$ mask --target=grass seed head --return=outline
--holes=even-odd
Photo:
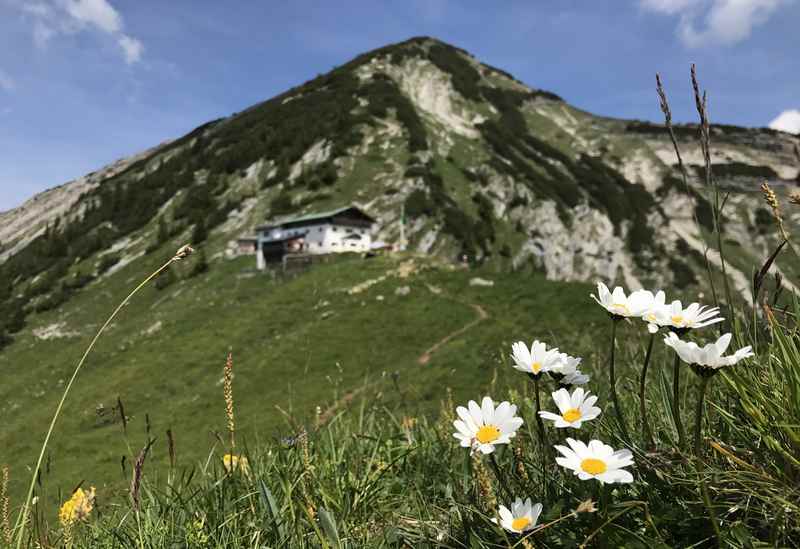
[[[575,510],[574,512],[576,515],[584,513],[593,513],[597,511],[594,501],[592,499],[588,499],[581,502]]]
[[[513,441],[513,450],[515,471],[518,477],[522,479],[527,484],[530,480],[524,465],[523,456],[524,458],[524,443],[522,437],[515,437]]]
[[[140,452],[134,464],[133,473],[130,490],[131,501],[135,510],[139,510],[139,499],[144,463],[148,452],[154,441],[151,439],[145,447]]]
[[[482,511],[490,512],[497,508],[497,500],[488,471],[479,453],[475,453],[472,457],[473,474],[477,484],[478,500],[482,507]]]
[[[232,385],[233,373],[233,364],[232,353],[229,353],[226,362],[223,373],[224,373],[224,380],[223,384],[224,396],[226,407],[226,411],[231,447],[235,447],[235,429],[234,406],[234,402]]]
[[[178,261],[186,258],[196,251],[192,247],[187,244],[178,249],[178,250],[173,257],[173,261]]]
[[[765,201],[770,208],[779,228],[781,235],[784,239],[788,240],[788,236],[785,229],[779,202],[775,193],[766,181],[761,184],[761,190]]]
[[[8,488],[10,477],[10,471],[8,466],[3,466],[2,471],[2,479],[0,479],[0,528],[2,528],[2,537],[9,546],[12,542],[12,533],[10,521],[10,499],[8,493]]]

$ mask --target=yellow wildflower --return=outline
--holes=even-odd
[[[95,488],[92,487],[85,491],[79,487],[72,495],[71,498],[62,505],[59,512],[59,520],[63,526],[67,527],[78,521],[85,520],[89,515],[93,508],[95,500]]]
[[[238,456],[234,454],[226,454],[222,457],[224,469],[225,467],[226,472],[231,473],[238,470],[249,476],[250,471],[249,468],[249,464],[247,458],[243,456]]]

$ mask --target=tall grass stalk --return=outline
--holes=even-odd
[[[664,115],[665,123],[665,127],[667,130],[677,158],[679,169],[686,193],[692,194],[691,188],[689,184],[687,171],[674,130],[672,123],[672,113],[660,75],[656,72],[656,89],[659,100],[660,109]],[[703,239],[704,254],[703,254],[705,266],[713,301],[717,305],[719,304],[710,262],[708,258],[708,246],[705,240]],[[693,219],[696,227],[701,227],[696,209],[692,209],[692,213]]]
[[[15,528],[18,528],[16,548],[21,549],[23,542],[26,525],[30,509],[30,505],[38,474],[50,439],[67,397],[74,382],[83,365],[99,339],[118,314],[142,288],[177,261],[185,258],[193,252],[191,246],[185,245],[179,249],[173,257],[147,277],[137,286],[127,296],[115,309],[98,331],[83,354],[67,384],[51,421],[32,474],[31,480],[24,504],[16,522]]]
[[[692,63],[690,73],[696,108],[700,121],[700,143],[704,161],[704,170],[706,187],[713,201],[712,216],[714,232],[716,237],[723,283],[728,307],[733,307],[733,301],[726,264],[723,246],[721,227],[721,221],[725,200],[720,202],[719,188],[712,175],[710,145],[710,125],[707,106],[707,95],[705,91],[701,94],[696,72],[696,66]]]

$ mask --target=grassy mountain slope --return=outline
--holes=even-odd
[[[670,141],[656,125],[597,117],[570,106],[552,93],[528,88],[504,72],[482,64],[462,51],[432,39],[416,39],[365,54],[327,74],[235,115],[209,123],[92,180],[68,211],[4,234],[0,281],[0,366],[5,376],[0,391],[0,442],[15,469],[30,464],[63,383],[93,331],[124,294],[184,242],[193,242],[201,252],[136,298],[97,349],[81,378],[53,446],[49,474],[54,484],[67,491],[78,475],[109,482],[120,479],[119,459],[127,451],[112,409],[118,395],[126,406],[133,447],[142,445],[147,413],[154,435],[171,425],[187,461],[201,458],[212,443],[211,429],[222,429],[219,373],[229,346],[235,351],[239,379],[247,382],[240,392],[244,432],[251,437],[274,435],[284,419],[275,406],[305,419],[368,382],[370,394],[427,411],[437,404],[444,386],[452,386],[460,398],[473,397],[492,379],[495,365],[513,340],[541,337],[587,359],[590,371],[603,356],[592,336],[603,317],[589,304],[587,282],[595,278],[680,287],[688,299],[700,292],[708,214],[701,183],[694,177],[688,190],[677,180]],[[342,291],[400,268],[399,259],[341,260],[287,281],[252,274],[253,259],[226,259],[230,242],[270,216],[320,210],[349,203],[359,203],[378,219],[376,238],[395,241],[401,205],[408,214],[411,249],[421,271],[406,280],[391,276],[358,295]],[[750,273],[774,245],[756,188],[762,176],[772,178],[779,193],[789,192],[797,175],[794,137],[769,131],[715,128],[715,165],[731,194],[728,223],[737,287],[746,297]],[[475,272],[450,271],[446,263],[465,251],[480,265],[477,273],[497,282],[492,288],[467,286]],[[444,344],[424,367],[417,361],[429,347],[476,319],[475,304],[484,307],[490,318]],[[688,164],[700,164],[690,127],[678,129]],[[4,226],[19,222],[21,211],[3,213]],[[408,297],[394,295],[396,286],[411,287]],[[163,445],[155,447],[159,459],[165,459]]]
[[[253,441],[278,435],[287,428],[281,410],[313,424],[317,409],[335,411],[337,399],[381,394],[380,401],[393,406],[404,402],[410,411],[424,413],[438,409],[442,387],[449,386],[460,399],[473,395],[499,374],[502,383],[508,372],[499,365],[514,339],[546,338],[592,360],[591,329],[578,334],[571,328],[575,317],[603,322],[603,316],[588,302],[588,285],[545,281],[543,277],[460,271],[422,259],[344,258],[288,280],[278,280],[250,271],[252,259],[244,258],[214,265],[208,274],[165,287],[145,289],[126,309],[94,351],[68,404],[52,445],[47,484],[68,491],[79,474],[95,483],[123,481],[120,458],[128,453],[116,404],[119,396],[127,416],[130,443],[135,448],[143,444],[148,424],[159,442],[154,449],[162,465],[166,459],[164,429],[172,428],[183,465],[201,461],[214,443],[213,431],[224,431],[224,407],[221,397],[221,368],[229,348],[234,354],[241,435]],[[156,267],[155,257],[131,263],[73,299],[66,310],[45,313],[0,356],[0,369],[10,374],[0,390],[3,456],[17,471],[34,460],[42,434],[70,371],[99,324],[131,285]],[[432,345],[478,318],[474,305],[482,307],[489,317],[432,354],[426,365],[418,360]],[[494,287],[470,287],[468,281],[478,273],[495,281]],[[47,326],[61,337],[43,340],[32,334]],[[351,290],[386,275],[385,279],[355,294]],[[407,296],[395,295],[396,288],[407,286],[411,291]]]

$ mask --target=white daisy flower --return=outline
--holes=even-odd
[[[633,464],[632,452],[627,449],[615,451],[609,446],[598,440],[592,440],[587,444],[567,437],[568,447],[558,445],[554,447],[564,456],[556,458],[556,462],[563,467],[572,470],[581,480],[596,479],[602,483],[629,483],[633,481],[632,473],[622,468]]]
[[[566,389],[562,388],[552,393],[552,398],[559,410],[560,414],[556,414],[546,411],[540,411],[539,414],[542,418],[553,421],[556,428],[562,428],[571,427],[576,429],[581,427],[582,422],[594,419],[600,415],[601,411],[599,407],[594,406],[598,398],[597,396],[588,396],[590,391],[586,391],[582,388],[578,387],[570,394]]]
[[[702,306],[697,303],[692,303],[685,308],[682,305],[681,301],[675,300],[671,304],[663,306],[656,314],[655,324],[672,328],[681,331],[686,331],[707,326],[716,323],[721,322],[725,319],[719,316],[719,309],[715,307]]]
[[[641,312],[641,319],[648,323],[648,331],[651,333],[656,333],[660,326],[658,320],[665,317],[665,301],[666,297],[664,292],[660,290],[654,294],[646,290],[642,290],[644,307]]]
[[[558,361],[551,367],[550,372],[554,374],[559,374],[565,376],[576,371],[582,360],[582,358],[569,356],[565,353],[559,353]]]
[[[578,386],[587,384],[590,380],[590,376],[587,374],[583,374],[580,370],[576,369],[575,371],[569,374],[565,375],[559,383],[563,385]]]
[[[498,513],[500,519],[499,524],[505,529],[514,533],[522,533],[534,529],[542,510],[542,503],[533,504],[529,497],[523,502],[521,498],[517,498],[511,507],[511,510],[502,505],[499,506]],[[497,525],[498,521],[496,518],[491,520]]]
[[[673,348],[681,359],[688,364],[700,366],[716,370],[722,367],[733,365],[745,358],[755,356],[750,345],[738,350],[733,355],[722,356],[727,349],[732,339],[732,334],[728,333],[720,337],[716,342],[708,344],[700,348],[696,343],[683,341],[675,333],[669,332],[664,339],[664,343],[668,346]]]
[[[496,445],[510,443],[510,439],[514,437],[518,428],[523,424],[523,419],[515,416],[517,407],[506,401],[501,402],[496,408],[491,398],[487,396],[483,398],[480,406],[474,401],[469,401],[467,407],[460,406],[455,410],[460,418],[453,423],[457,431],[453,436],[460,440],[461,447],[471,447],[471,453],[478,451],[484,454],[488,454],[494,451]]]
[[[649,304],[648,295],[652,300],[652,293],[642,290],[637,290],[626,296],[624,289],[618,286],[611,293],[604,283],[598,281],[597,286],[597,296],[590,294],[593,299],[610,313],[613,317],[639,317]]]
[[[569,356],[565,353],[560,353],[560,362],[551,368],[550,373],[557,381],[561,385],[582,385],[588,383],[590,376],[583,374],[578,368],[582,360],[581,358]]]
[[[523,372],[536,375],[553,370],[561,365],[561,355],[556,348],[547,349],[547,344],[535,340],[529,349],[524,342],[517,342],[512,345],[512,353],[511,357],[514,362],[514,368]]]

